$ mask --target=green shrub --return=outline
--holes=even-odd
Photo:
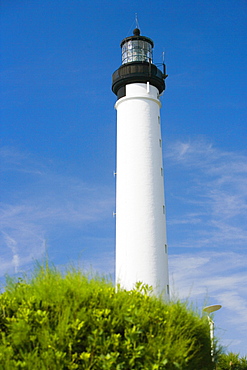
[[[246,357],[242,357],[242,358],[237,354],[231,352],[227,354],[221,354],[219,357],[217,364],[217,370],[247,370],[247,359]]]
[[[191,309],[181,302],[164,303],[161,299],[150,296],[147,287],[140,284],[137,289],[129,292],[122,290],[116,292],[114,287],[102,278],[90,278],[78,271],[72,269],[63,275],[57,269],[46,266],[39,267],[31,279],[21,279],[17,282],[8,281],[4,292],[0,296],[0,369],[12,370],[17,369],[42,369],[46,370],[65,369],[122,370],[134,369],[151,370],[173,369],[190,370],[209,370],[213,369],[210,352],[210,342],[208,322],[207,317],[201,317]]]

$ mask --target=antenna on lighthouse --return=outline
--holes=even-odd
[[[138,20],[138,16],[136,12],[135,15],[136,28],[140,29],[140,28]]]
[[[163,50],[162,55],[162,63],[164,66],[165,56],[165,52]]]

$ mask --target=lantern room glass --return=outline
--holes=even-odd
[[[151,62],[152,64],[152,46],[149,42],[142,40],[130,40],[125,42],[122,46],[122,64],[124,64],[132,62]]]

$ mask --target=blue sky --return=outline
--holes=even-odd
[[[164,158],[170,280],[172,295],[192,300],[200,311],[204,304],[222,303],[222,309],[215,314],[216,333],[222,344],[232,351],[246,354],[247,310],[247,172],[246,121],[247,115],[246,78],[247,52],[246,48],[247,26],[247,4],[245,0],[191,1],[137,1],[27,0],[3,0],[1,12],[1,82],[1,237],[0,272],[2,279],[5,274],[17,275],[32,269],[33,261],[42,259],[46,249],[51,261],[57,266],[73,263],[87,268],[91,266],[100,273],[114,275],[115,212],[115,158],[116,114],[114,110],[115,97],[111,90],[111,75],[121,64],[120,41],[133,33],[136,12],[142,34],[154,39],[154,63],[161,63],[164,51],[168,75],[166,92],[162,98],[162,129]]]

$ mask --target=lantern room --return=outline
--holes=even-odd
[[[152,52],[154,45],[152,40],[147,37],[141,36],[140,35],[140,31],[137,27],[133,32],[134,35],[126,38],[121,42],[122,56],[122,64],[130,63],[135,62],[147,62],[152,63]]]

